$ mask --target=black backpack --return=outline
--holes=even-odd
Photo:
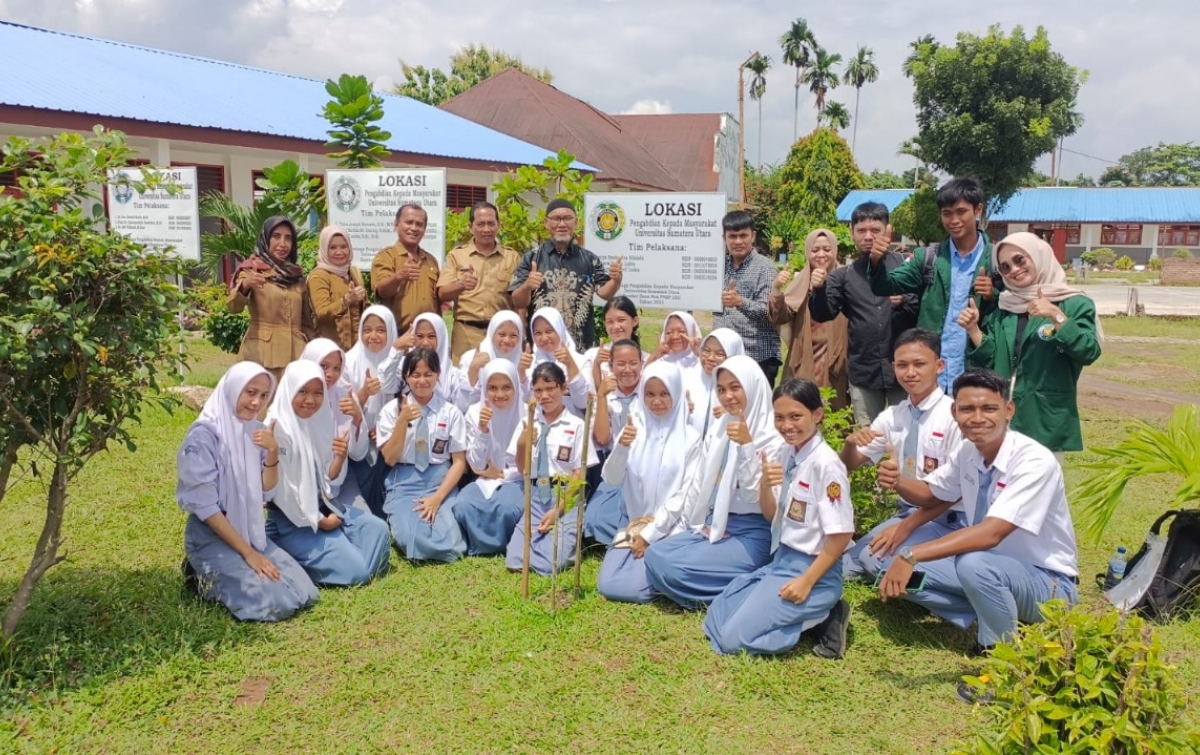
[[[1104,594],[1105,598],[1121,611],[1135,611],[1154,621],[1166,622],[1177,612],[1187,607],[1200,593],[1200,509],[1168,510],[1154,522],[1143,545],[1129,561],[1123,580]],[[1164,522],[1173,518],[1165,537],[1161,533]],[[1097,576],[1097,583],[1103,586],[1104,573]]]

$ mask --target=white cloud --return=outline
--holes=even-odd
[[[669,114],[674,112],[671,103],[652,99],[642,99],[635,102],[629,107],[619,112],[622,114]]]

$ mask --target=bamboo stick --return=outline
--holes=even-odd
[[[588,454],[590,446],[592,423],[595,399],[594,394],[589,393],[587,401],[584,426],[585,433],[580,463],[585,485],[577,490],[579,497],[576,507],[577,511],[576,532],[576,547],[574,571],[574,595],[577,600],[581,597],[581,573],[583,530],[586,499],[586,479]]]
[[[529,599],[529,591],[532,527],[531,521],[532,515],[532,488],[536,483],[533,477],[533,433],[535,425],[535,402],[531,397],[527,403],[528,408],[527,419],[524,466],[525,479],[524,516],[525,525],[522,570],[522,595],[524,599]]]

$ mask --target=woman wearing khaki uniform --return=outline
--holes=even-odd
[[[366,305],[366,292],[360,271],[352,265],[353,255],[349,234],[341,226],[329,225],[321,231],[317,265],[308,276],[307,290],[314,313],[317,336],[335,341],[343,351],[349,351],[355,344],[363,311]]]
[[[241,359],[259,363],[275,375],[277,384],[287,364],[300,358],[307,341],[313,333],[313,319],[303,272],[296,263],[297,249],[295,229],[291,221],[280,215],[266,220],[257,242],[254,254],[238,266],[227,303],[230,312],[238,313],[249,307],[250,322],[239,352]]]

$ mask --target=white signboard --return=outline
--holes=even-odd
[[[327,170],[325,176],[329,224],[343,226],[351,236],[355,264],[361,269],[369,269],[377,251],[397,243],[395,222],[398,209],[405,204],[421,205],[428,214],[426,233],[421,246],[441,262],[444,257],[444,236],[446,201],[446,177],[444,169],[363,169],[359,170]]]
[[[144,245],[161,250],[169,246],[184,260],[199,260],[200,256],[198,195],[196,169],[192,167],[146,168],[158,172],[164,184],[172,184],[178,188],[172,195],[165,186],[139,193],[131,183],[119,180],[123,175],[131,182],[143,181],[143,169],[129,168],[110,172],[107,190],[108,216],[114,230]]]
[[[724,268],[724,248],[721,222],[727,208],[724,193],[590,193],[585,196],[585,231],[582,245],[596,253],[607,264],[623,255],[623,280],[620,293],[629,297],[641,308],[720,311]]]

